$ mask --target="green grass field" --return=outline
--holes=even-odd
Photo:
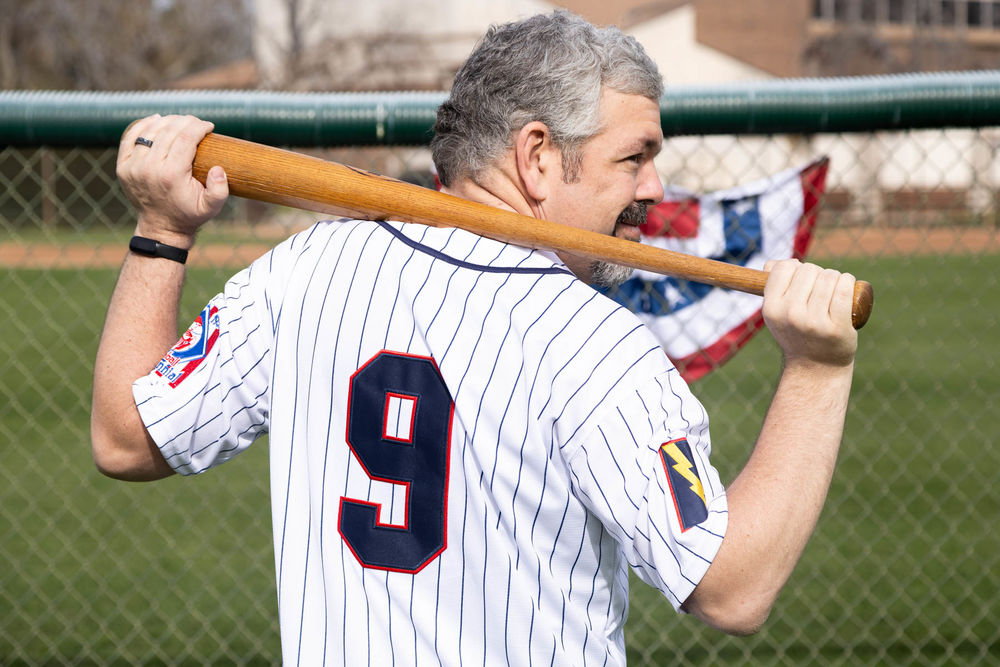
[[[1000,539],[994,529],[1000,514],[996,484],[1000,467],[1000,379],[996,364],[1000,306],[996,256],[860,259],[844,266],[876,285],[876,309],[862,336],[853,400],[839,467],[819,529],[763,632],[751,638],[731,639],[674,613],[663,597],[636,581],[627,633],[630,664],[979,664],[1000,659]],[[116,272],[108,270],[0,270],[0,313],[7,323],[0,334],[0,454],[0,664],[271,664],[279,662],[265,442],[218,470],[191,480],[175,478],[152,484],[127,484],[102,478],[91,465],[88,436],[90,388],[96,342]],[[714,458],[726,480],[733,476],[747,456],[773,387],[779,361],[775,345],[762,333],[730,363],[693,387],[713,416]],[[185,321],[218,290],[225,275],[215,271],[192,271],[184,301]]]

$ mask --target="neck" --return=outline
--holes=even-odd
[[[527,195],[517,179],[510,177],[508,172],[501,168],[494,168],[477,177],[459,180],[446,187],[442,187],[442,192],[465,199],[539,219],[544,218],[540,204]],[[593,267],[593,260],[558,251],[553,251],[577,277],[586,282],[590,280]]]
[[[475,177],[464,178],[442,188],[442,192],[480,203],[525,215],[530,217],[541,218],[541,210],[538,204],[528,196],[521,184],[514,169],[507,169],[505,163],[490,168]]]

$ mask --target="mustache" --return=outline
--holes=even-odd
[[[642,202],[633,202],[624,210],[619,215],[616,221],[617,224],[622,224],[634,226],[638,226],[646,222],[647,216],[647,205]]]

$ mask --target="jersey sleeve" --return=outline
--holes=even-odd
[[[271,345],[274,334],[275,307],[267,291],[269,261],[263,258],[229,280],[223,291],[209,302],[181,338],[149,374],[133,382],[133,395],[143,422],[168,464],[179,474],[196,474],[228,460],[245,449],[261,434],[267,431],[270,399]]]
[[[625,557],[640,579],[662,591],[676,609],[687,599],[707,570],[719,548],[726,530],[728,514],[725,492],[718,473],[710,461],[710,443],[707,414],[674,367],[614,394],[609,406],[569,461],[577,494],[621,545]]]

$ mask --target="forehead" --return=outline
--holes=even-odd
[[[663,141],[658,102],[641,95],[627,94],[605,88],[602,94],[600,112],[602,129],[593,139],[601,139],[613,149],[628,150],[635,152],[659,152]]]

